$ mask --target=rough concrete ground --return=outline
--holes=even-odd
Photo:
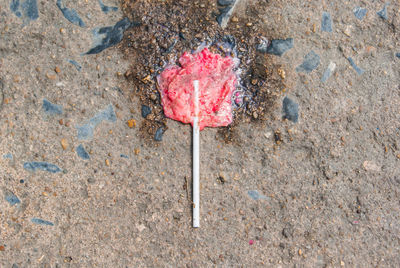
[[[141,101],[130,94],[134,87],[122,76],[131,64],[116,46],[95,55],[81,55],[92,47],[92,28],[113,25],[123,17],[121,10],[104,14],[97,1],[70,1],[65,5],[76,10],[86,25],[84,29],[66,20],[55,3],[38,1],[38,19],[31,21],[11,13],[10,1],[0,0],[0,75],[3,98],[0,113],[0,185],[2,192],[0,222],[0,267],[151,267],[176,266],[201,267],[216,266],[285,267],[289,266],[320,267],[398,267],[400,250],[400,191],[400,59],[394,55],[400,51],[400,4],[394,1],[387,6],[388,19],[384,20],[375,13],[384,7],[384,1],[306,1],[268,1],[268,11],[262,23],[266,31],[280,32],[280,37],[294,37],[295,47],[276,60],[284,65],[294,85],[281,95],[269,119],[261,122],[241,122],[236,129],[240,142],[228,144],[216,138],[218,129],[207,129],[201,132],[201,202],[202,228],[191,229],[190,181],[191,177],[191,127],[169,120],[162,142],[147,143],[142,137],[139,127],[145,119],[140,116]],[[105,120],[96,126],[92,139],[79,141],[76,128],[110,105],[114,107],[116,122]],[[287,95],[300,106],[300,115],[297,123],[282,119],[282,99]],[[319,66],[309,74],[295,71],[311,49],[322,58]],[[30,171],[23,167],[25,162],[50,162],[61,168],[62,172]],[[43,98],[63,107],[62,114],[47,115],[42,108]],[[333,21],[333,32],[320,32],[323,11],[329,12]],[[325,84],[320,80],[331,60],[338,66]],[[353,9],[359,5],[369,10],[361,22],[354,16]],[[81,143],[90,156],[90,160],[84,160],[77,155],[76,149]],[[348,56],[365,72],[359,76],[349,63]],[[255,189],[265,197],[254,201],[248,193]],[[240,22],[253,20],[245,11],[237,14]],[[67,59],[75,60],[83,66],[80,72]],[[130,128],[126,122],[133,118],[137,125]],[[109,0],[105,5],[118,6],[117,2]]]

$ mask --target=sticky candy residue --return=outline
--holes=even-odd
[[[158,78],[159,89],[161,94],[164,113],[169,118],[193,125],[194,111],[194,94],[193,80],[199,80],[199,125],[201,130],[205,127],[216,127],[229,125],[233,119],[231,98],[236,85],[237,77],[234,71],[235,63],[234,59],[230,57],[223,57],[218,54],[211,53],[206,47],[200,52],[193,54],[185,52],[179,60],[180,66],[175,65],[167,67]]]

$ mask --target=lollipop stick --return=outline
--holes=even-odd
[[[194,91],[194,111],[195,115],[193,123],[193,227],[196,228],[200,227],[200,199],[199,175],[200,177],[199,170],[199,134],[200,136],[199,123],[199,80],[193,81]]]

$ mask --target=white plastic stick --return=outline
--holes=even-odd
[[[194,91],[194,112],[195,116],[193,122],[193,227],[196,228],[200,227],[200,194],[199,179],[200,175],[199,170],[199,155],[200,151],[199,144],[199,137],[200,133],[199,126],[199,80],[193,81]]]

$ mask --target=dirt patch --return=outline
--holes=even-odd
[[[152,107],[152,113],[142,123],[141,132],[146,140],[152,140],[155,132],[160,126],[166,128],[166,120],[163,114],[157,84],[157,77],[168,64],[175,64],[177,59],[186,51],[193,51],[202,46],[208,46],[212,52],[236,57],[241,61],[238,70],[240,81],[236,88],[241,99],[235,107],[234,123],[229,127],[219,131],[219,137],[228,142],[235,141],[234,128],[240,121],[259,121],[267,120],[269,114],[281,93],[286,91],[290,85],[287,81],[287,68],[277,61],[275,57],[257,52],[256,47],[262,37],[269,39],[280,37],[278,31],[263,28],[260,23],[269,5],[269,1],[254,1],[246,5],[245,9],[234,14],[227,28],[223,30],[218,24],[216,20],[221,7],[217,5],[217,1],[204,1],[195,4],[191,1],[165,1],[161,2],[126,0],[122,1],[123,12],[133,21],[140,22],[141,26],[132,28],[127,31],[120,47],[125,56],[132,64],[125,74],[128,81],[133,84],[132,95],[138,96],[142,104]]]

